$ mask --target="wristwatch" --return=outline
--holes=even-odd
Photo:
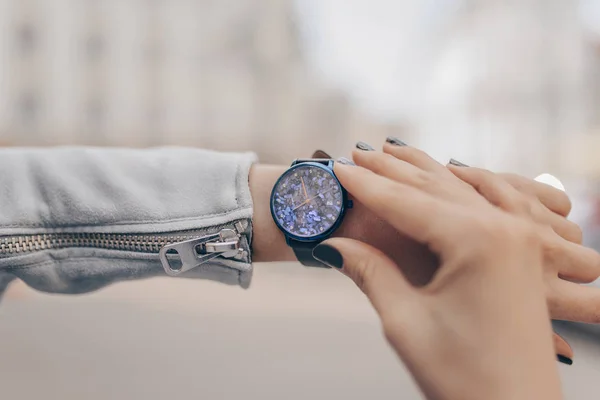
[[[353,207],[352,201],[348,199],[348,194],[335,175],[333,169],[334,161],[330,159],[298,159],[293,162],[288,170],[283,173],[274,186],[270,201],[271,212],[275,223],[285,236],[286,242],[294,251],[299,261],[306,266],[327,267],[312,256],[312,251],[315,246],[331,236],[341,224],[347,210]]]

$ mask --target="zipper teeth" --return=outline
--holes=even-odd
[[[0,256],[12,254],[25,253],[53,249],[60,249],[74,247],[85,247],[112,250],[130,251],[146,253],[159,253],[160,249],[166,245],[197,238],[201,235],[195,234],[182,234],[160,235],[126,234],[82,233],[51,233],[49,234],[12,236],[10,237],[0,237]]]

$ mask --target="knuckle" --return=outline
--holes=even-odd
[[[571,212],[572,208],[572,202],[568,195],[564,192],[557,189],[556,188],[559,206],[562,212],[565,216],[569,214]]]
[[[496,177],[495,174],[488,170],[480,168],[474,167],[469,167],[466,171],[471,175],[473,180],[481,184],[489,184],[496,181]]]
[[[509,202],[510,203],[508,211],[523,215],[532,216],[532,207],[533,205],[530,199],[526,196],[519,193],[516,193]]]
[[[427,153],[420,149],[416,148],[409,148],[408,154],[409,154],[416,159],[420,159],[429,158],[429,156]]]
[[[559,270],[557,268],[565,262],[564,257],[565,253],[564,249],[561,245],[560,241],[553,240],[543,241],[543,249],[545,264],[553,266],[555,270]]]
[[[387,342],[393,345],[401,339],[399,338],[404,336],[404,324],[400,323],[397,317],[390,315],[383,319],[382,320],[382,329]]]
[[[491,203],[497,206],[501,207],[502,205],[500,201],[501,195],[500,189],[497,184],[491,181],[487,180],[480,180],[477,185],[476,188],[479,193]]]
[[[517,240],[526,248],[537,249],[541,250],[543,242],[542,235],[540,235],[540,231],[532,224],[523,222],[520,228],[520,237],[517,237]]]
[[[429,157],[425,152],[419,149],[409,146],[404,146],[397,149],[395,154],[397,158],[401,159],[412,164],[416,163],[420,160],[422,160]]]
[[[556,290],[551,283],[544,286],[545,293],[545,297],[547,302],[547,305],[552,317],[555,318],[559,317],[561,314],[559,311],[562,305],[561,300]]]
[[[483,253],[491,249],[503,249],[519,247],[530,247],[532,248],[541,246],[541,240],[539,235],[531,224],[510,216],[498,213],[497,215],[484,217],[476,217],[471,223],[471,228],[474,237]]]
[[[380,174],[380,173],[389,169],[391,161],[390,156],[384,153],[373,154],[370,164],[370,169],[374,172]]]
[[[375,262],[373,257],[366,257],[357,262],[355,267],[352,272],[352,279],[362,292],[368,295],[372,283],[375,279],[375,275],[377,274],[376,262]]]
[[[519,175],[512,173],[502,173],[498,175],[517,190],[524,193],[530,193],[531,191],[530,187],[532,186],[532,181]]]
[[[590,252],[590,264],[592,267],[590,270],[594,281],[599,275],[600,277],[600,254],[594,250],[590,249],[588,249]]]
[[[583,241],[583,231],[580,226],[571,221],[567,221],[567,226],[565,230],[568,237],[568,240],[574,243],[581,244]]]
[[[382,327],[383,333],[388,343],[395,347],[405,342],[405,338],[409,335],[409,325],[407,325],[407,321],[411,321],[410,314],[404,312],[396,309],[395,311],[382,315]]]
[[[420,169],[415,172],[413,179],[414,184],[417,188],[421,188],[421,189],[430,187],[432,184],[436,183],[437,180],[435,176],[429,172]]]

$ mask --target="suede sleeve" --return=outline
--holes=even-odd
[[[14,253],[2,251],[2,245],[10,238],[59,233],[88,233],[130,235],[165,235],[194,231],[212,232],[235,221],[247,220],[248,229],[242,240],[247,256],[240,260],[218,258],[185,274],[185,277],[205,278],[247,287],[252,273],[250,248],[252,213],[252,201],[248,185],[249,170],[256,157],[250,153],[222,153],[191,148],[115,149],[66,147],[45,149],[29,148],[9,148],[0,150],[0,276],[5,283],[17,277],[38,290],[61,293],[80,293],[94,290],[116,281],[164,275],[158,255],[127,250],[67,246]]]

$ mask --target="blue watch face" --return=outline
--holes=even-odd
[[[273,190],[271,206],[274,218],[281,228],[292,235],[302,238],[310,238],[324,234],[332,228],[341,216],[343,209],[344,195],[341,185],[330,170],[313,165],[303,165],[288,170],[279,180]]]

